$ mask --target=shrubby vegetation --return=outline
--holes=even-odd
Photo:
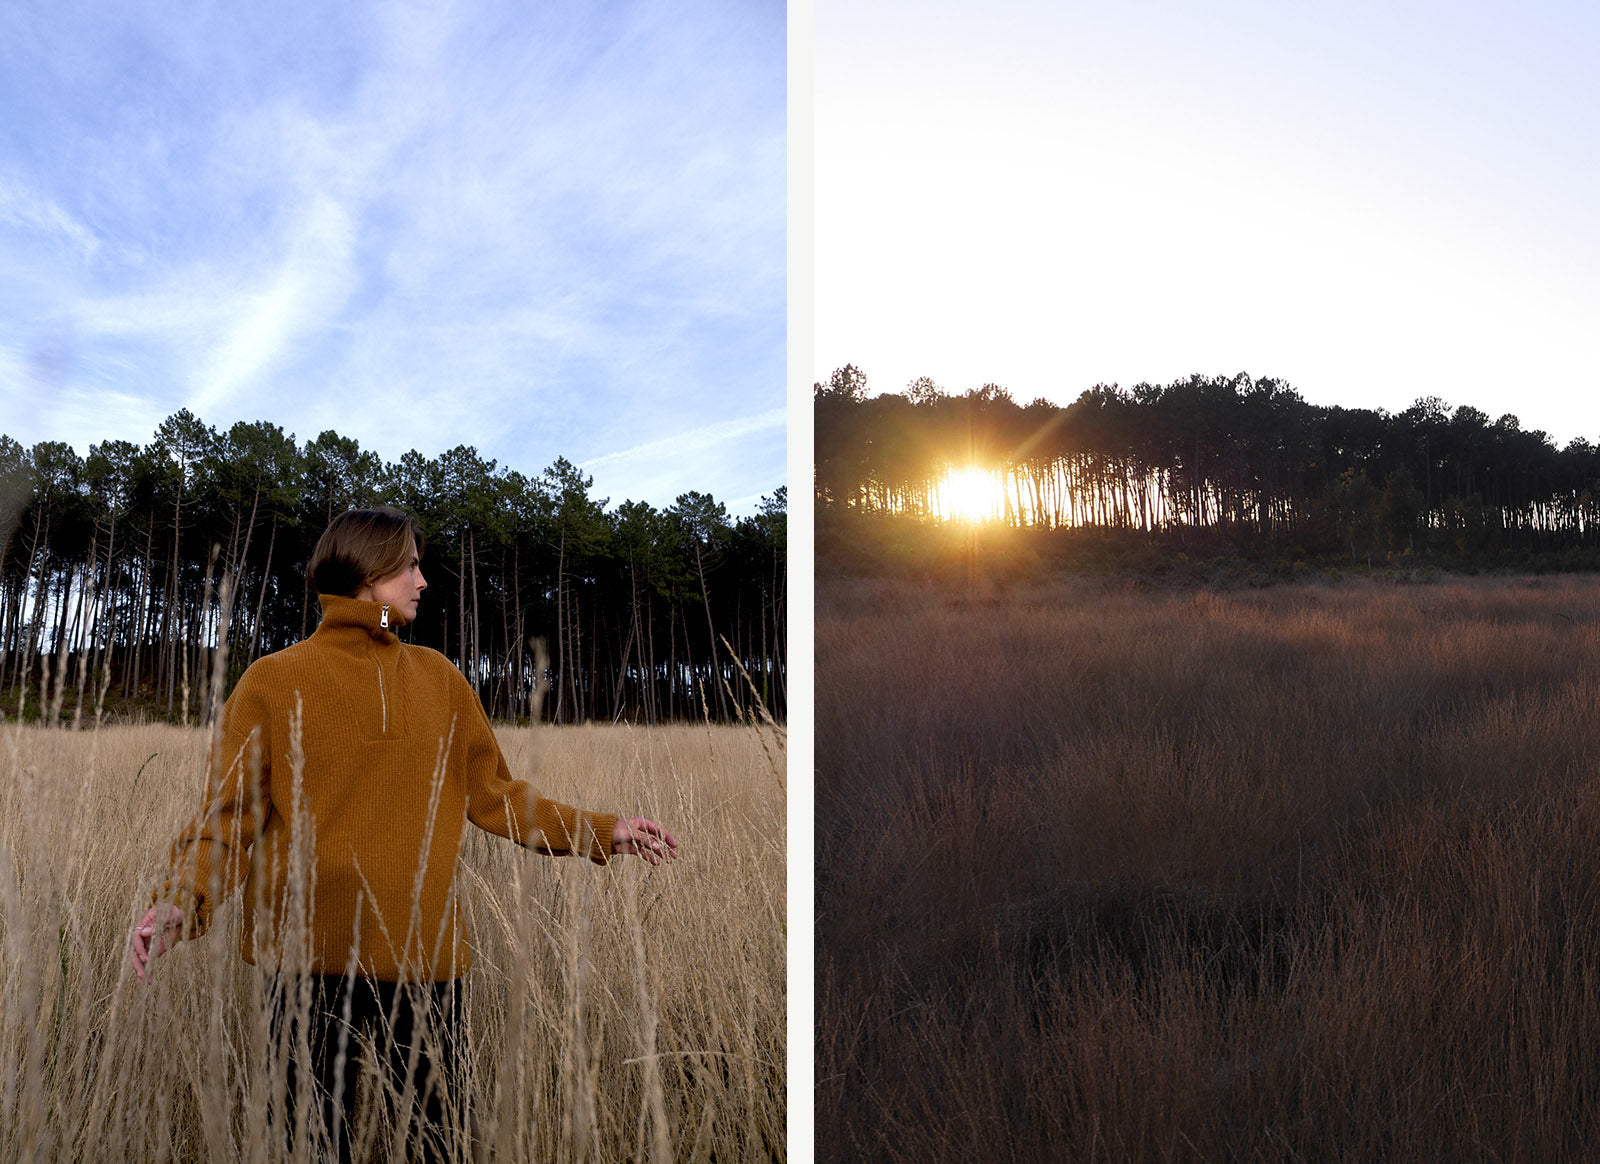
[[[817,1158],[874,1161],[1119,1161],[1590,1160],[1600,1156],[1600,1038],[1597,750],[1600,746],[1600,586],[1591,578],[1483,578],[1404,586],[1373,580],[1229,590],[1138,586],[1078,576],[976,602],[957,589],[879,580],[819,585],[816,627],[816,932]]]
[[[778,487],[754,516],[734,519],[711,496],[689,491],[664,510],[631,499],[615,506],[589,495],[593,480],[563,458],[532,478],[460,446],[430,460],[412,450],[392,464],[330,430],[303,444],[268,422],[238,422],[221,433],[185,410],[165,419],[147,445],[107,440],[81,457],[65,442],[42,442],[29,449],[0,434],[0,698],[6,707],[78,718],[105,706],[185,721],[203,709],[211,651],[227,628],[230,679],[258,655],[289,645],[314,629],[319,614],[304,571],[316,539],[334,514],[353,505],[395,504],[418,516],[428,543],[424,566],[430,585],[409,641],[443,650],[475,685],[491,714],[509,719],[531,716],[536,682],[550,682],[544,715],[558,722],[744,717],[758,696],[776,716],[785,711],[786,490]]]

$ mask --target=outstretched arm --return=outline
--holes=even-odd
[[[641,816],[623,818],[607,813],[589,812],[546,798],[527,782],[513,779],[475,690],[451,667],[450,680],[456,687],[460,710],[457,742],[468,777],[468,820],[480,827],[552,855],[577,853],[603,864],[612,855],[631,853],[642,856],[653,865],[676,858],[677,840],[662,825]]]
[[[166,880],[148,896],[151,908],[130,935],[128,953],[141,981],[150,962],[182,938],[198,936],[209,927],[211,909],[243,879],[249,848],[258,837],[271,810],[268,788],[270,706],[261,684],[252,682],[254,667],[242,679],[224,710],[225,730],[207,755],[207,792],[200,810],[171,846]]]
[[[636,816],[617,819],[612,832],[613,850],[616,854],[631,853],[639,855],[653,865],[675,859],[678,844],[672,834],[659,824],[646,818]]]

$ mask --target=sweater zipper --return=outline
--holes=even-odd
[[[375,660],[377,668],[382,720],[381,734],[387,735],[387,703],[381,664],[381,660]],[[387,629],[389,625],[389,604],[384,604],[381,609],[380,616],[380,628]]]
[[[381,728],[382,734],[387,735],[387,703],[381,661],[375,661],[377,666],[378,683],[382,718],[382,724]]]

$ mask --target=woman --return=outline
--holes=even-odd
[[[240,950],[247,961],[280,974],[280,1000],[310,974],[313,1003],[307,1036],[326,1120],[341,1159],[348,1159],[357,1065],[353,1037],[374,1022],[387,1042],[391,1072],[421,1056],[415,1084],[424,1101],[424,1122],[436,1135],[443,1115],[437,1080],[451,1076],[460,977],[471,964],[454,883],[464,821],[547,854],[581,854],[602,865],[615,855],[637,853],[653,864],[676,856],[676,839],[651,819],[582,811],[545,798],[510,774],[475,691],[443,654],[400,642],[394,631],[414,619],[426,582],[419,567],[423,542],[414,519],[393,508],[343,512],[323,532],[308,568],[324,614],[316,633],[292,647],[257,660],[241,677],[225,708],[222,733],[208,760],[207,801],[173,846],[169,876],[130,938],[130,959],[141,982],[153,960],[180,939],[204,933],[215,905],[244,880]],[[438,1020],[445,1015],[433,1047],[411,1046],[415,1032]],[[289,1112],[298,1069],[291,1056]]]

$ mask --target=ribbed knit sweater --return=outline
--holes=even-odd
[[[357,972],[371,979],[443,980],[464,973],[471,959],[459,912],[455,876],[465,821],[550,855],[583,854],[602,864],[611,856],[615,815],[590,813],[545,798],[509,772],[476,693],[452,664],[437,651],[401,643],[386,625],[388,607],[349,598],[322,595],[323,621],[312,636],[249,666],[227,702],[219,741],[208,759],[207,800],[173,846],[169,878],[158,896],[182,908],[189,937],[205,931],[215,905],[244,880],[240,952],[251,963],[315,973],[345,974],[354,958]],[[287,909],[292,886],[301,909]]]

